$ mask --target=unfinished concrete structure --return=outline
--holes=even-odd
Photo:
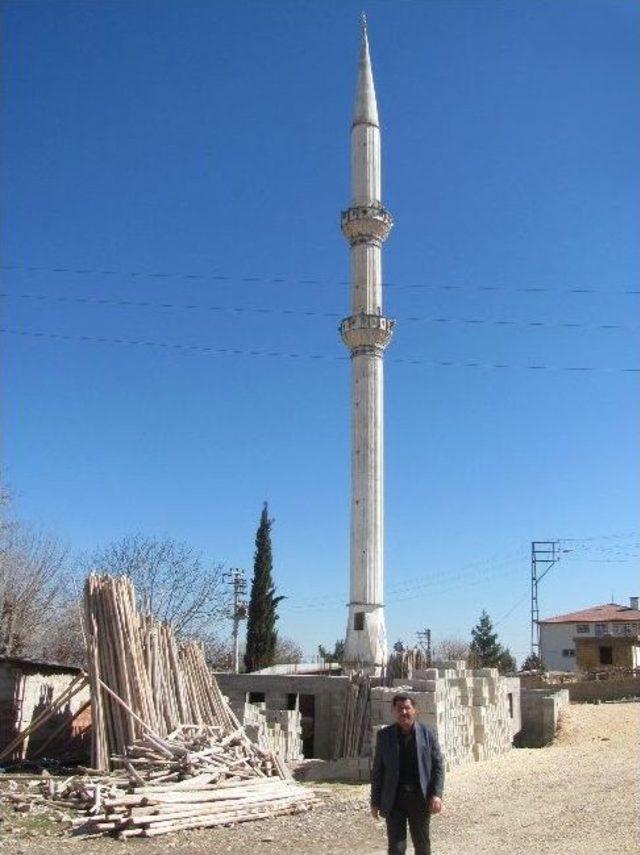
[[[382,315],[381,248],[392,227],[392,218],[381,202],[381,144],[378,111],[369,50],[366,21],[363,15],[358,77],[351,135],[352,196],[349,208],[341,214],[342,231],[351,246],[351,277],[352,283],[351,314],[340,325],[341,336],[351,355],[352,369],[352,403],[350,582],[345,656],[347,661],[380,668],[386,660],[386,633],[383,603],[383,354],[391,339],[394,321]]]
[[[542,747],[552,742],[557,732],[561,712],[570,703],[570,694],[568,689],[559,685],[545,688],[525,689],[521,690],[521,708],[522,726],[518,743],[520,747],[535,748]]]
[[[297,710],[300,714],[302,747],[304,756],[331,759],[333,755],[336,736],[343,716],[349,683],[349,677],[294,674],[290,675],[268,674],[244,674],[216,673],[216,679],[223,694],[228,697],[231,705],[238,713],[245,703],[264,704],[265,711],[286,710]]]

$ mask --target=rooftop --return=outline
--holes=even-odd
[[[562,623],[572,623],[576,622],[585,623],[630,622],[640,621],[640,610],[615,603],[602,604],[604,605],[595,606],[574,612],[542,619],[538,622],[541,624]]]
[[[35,671],[65,672],[72,673],[80,673],[83,669],[77,666],[58,662],[15,656],[0,655],[0,665],[6,664],[22,670]]]

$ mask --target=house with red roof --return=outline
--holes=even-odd
[[[631,597],[628,607],[614,602],[540,620],[540,657],[549,670],[560,671],[582,671],[621,667],[640,668],[640,620],[639,597]]]

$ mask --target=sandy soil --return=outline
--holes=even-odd
[[[436,855],[519,854],[574,855],[613,855],[640,852],[640,835],[638,831],[640,703],[574,705],[564,712],[560,734],[553,745],[543,749],[519,749],[494,760],[458,769],[449,774],[445,792],[445,811],[432,822],[433,849]],[[66,837],[59,824],[7,815],[0,836],[0,851],[24,855],[101,855],[159,855],[176,851],[184,855],[217,855],[223,853],[262,855],[285,852],[294,855],[351,853],[381,855],[386,851],[384,825],[371,819],[368,813],[368,788],[363,786],[324,785],[313,788],[323,797],[323,806],[306,815],[287,817],[225,829],[181,833],[154,840],[132,840],[124,844],[111,839],[87,840]]]

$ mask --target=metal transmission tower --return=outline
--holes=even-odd
[[[244,570],[237,568],[232,568],[229,572],[224,575],[232,589],[233,593],[233,602],[231,615],[233,623],[232,638],[233,660],[233,672],[237,674],[239,671],[239,622],[247,618],[247,604],[245,598],[247,591],[247,584]]]
[[[540,656],[540,643],[538,593],[538,584],[555,564],[560,560],[562,554],[572,551],[567,549],[560,549],[560,541],[532,541],[531,546],[531,653]],[[543,568],[541,573],[538,568]]]

